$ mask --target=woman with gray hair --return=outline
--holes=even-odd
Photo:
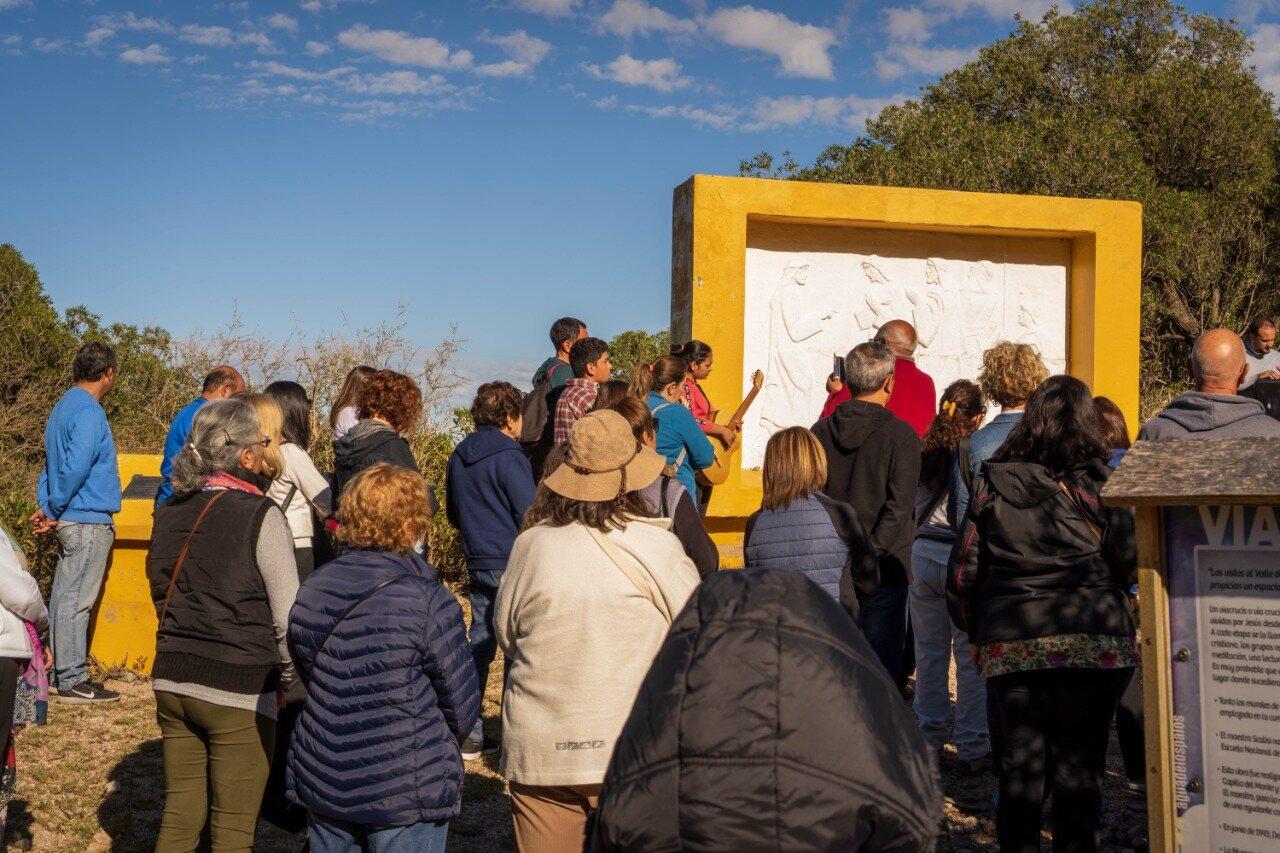
[[[194,851],[207,821],[214,851],[249,850],[271,761],[279,696],[295,677],[286,642],[289,612],[299,588],[291,532],[281,511],[263,492],[260,472],[268,438],[263,435],[254,408],[243,400],[228,399],[207,403],[195,416],[190,437],[173,464],[174,498],[156,509],[147,569],[158,617],[157,652],[152,672],[166,779],[166,802],[157,851]]]

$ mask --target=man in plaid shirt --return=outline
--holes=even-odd
[[[559,392],[554,411],[554,442],[558,445],[568,441],[573,425],[584,415],[590,411],[595,402],[599,384],[609,379],[612,371],[607,343],[599,338],[587,337],[578,341],[572,346],[569,355],[573,376]]]

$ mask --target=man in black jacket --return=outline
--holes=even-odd
[[[900,681],[906,629],[906,608],[915,525],[913,514],[920,467],[920,441],[912,427],[884,408],[893,389],[895,356],[884,344],[872,341],[855,347],[845,358],[846,376],[853,398],[839,406],[831,417],[820,421],[812,428],[826,452],[828,468],[826,494],[853,506],[864,529],[870,532],[870,543],[879,563],[880,588],[861,602],[862,630],[893,680]]]

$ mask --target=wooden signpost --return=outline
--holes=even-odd
[[[1134,507],[1137,515],[1140,621],[1151,851],[1274,851],[1280,849],[1280,476],[1280,439],[1220,439],[1138,443],[1132,448],[1102,493],[1107,505]]]

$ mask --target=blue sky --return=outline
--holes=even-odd
[[[861,132],[866,117],[973,56],[977,47],[1009,32],[1014,13],[1039,14],[1043,0],[802,0],[436,0],[250,0],[246,2],[0,0],[0,188],[0,241],[14,242],[36,265],[59,308],[84,302],[110,320],[162,324],[180,335],[221,324],[237,304],[248,323],[284,334],[295,322],[311,332],[378,323],[406,304],[413,338],[429,346],[457,323],[475,376],[522,374],[546,353],[549,320],[566,313],[583,317],[596,334],[667,325],[671,189],[695,172],[734,174],[740,161],[759,151],[790,149],[802,161]],[[1239,17],[1258,42],[1256,59],[1263,84],[1280,91],[1280,16],[1272,2],[1191,7]]]

